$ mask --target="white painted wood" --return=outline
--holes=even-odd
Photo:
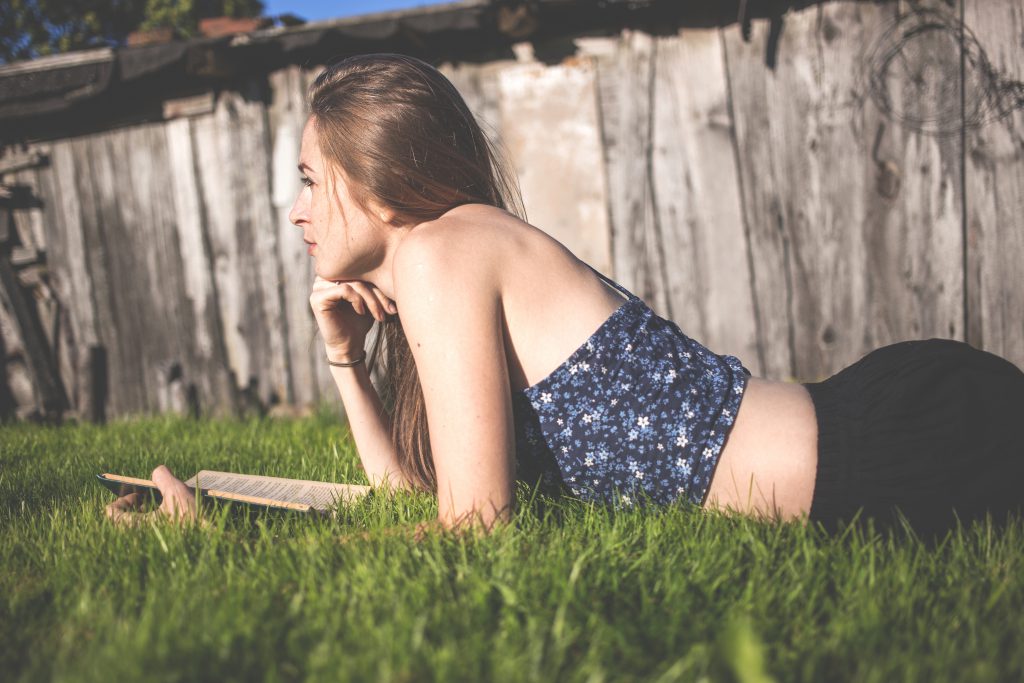
[[[958,136],[924,132],[891,111],[933,114],[959,98],[959,80],[916,83],[900,74],[958,72],[960,55],[931,34],[900,60],[906,68],[887,75],[890,111],[881,111],[866,89],[869,49],[902,14],[935,7],[957,18],[960,4],[924,0],[910,3],[826,3],[786,13],[774,71],[765,66],[768,24],[756,19],[751,43],[743,42],[736,25],[656,37],[628,29],[618,36],[577,37],[578,55],[552,67],[537,63],[527,42],[516,47],[521,60],[441,65],[493,139],[504,141],[518,170],[530,219],[594,266],[609,273],[710,349],[738,356],[755,374],[807,381],[822,379],[879,346],[906,338],[960,337],[1024,365],[1024,290],[1015,284],[1022,279],[1024,192],[1020,110],[966,131],[966,157]],[[102,343],[109,353],[110,416],[148,410],[181,410],[185,385],[195,378],[203,404],[233,406],[254,377],[253,397],[339,404],[307,304],[313,265],[287,215],[299,186],[295,169],[308,85],[320,70],[292,66],[271,74],[272,99],[268,108],[257,91],[228,91],[210,114],[53,142],[50,167],[17,173],[17,180],[38,181],[43,210],[18,213],[16,227],[23,242],[45,247],[60,327],[60,372],[76,409],[86,411],[85,360],[89,346]],[[1019,41],[1024,13],[1020,0],[966,1],[965,19],[998,72],[1010,80],[1024,80]],[[158,374],[177,358],[188,365],[184,382],[163,387]],[[968,72],[967,104],[973,106],[978,78]]]
[[[581,259],[605,273],[611,272],[610,238],[607,211],[607,199],[592,60],[584,58],[549,67],[542,64],[517,64],[503,69],[498,75],[502,134],[517,173],[529,221],[555,238]]]
[[[171,120],[164,128],[169,152],[170,176],[177,223],[177,232],[182,260],[182,270],[184,291],[192,310],[195,328],[193,332],[199,357],[208,359],[214,356],[215,340],[219,332],[210,328],[207,309],[214,297],[213,285],[206,247],[204,242],[201,209],[195,177],[189,119]]]
[[[9,390],[14,406],[15,415],[21,418],[38,409],[39,405],[31,372],[29,372],[27,351],[13,310],[8,308],[8,296],[4,291],[0,291],[0,357],[5,361],[0,367],[0,381],[5,389]],[[0,221],[7,218],[0,212]]]
[[[285,324],[288,336],[288,355],[292,381],[292,402],[301,405],[311,405],[320,399],[319,382],[314,364],[317,353],[315,334],[316,327],[308,301],[314,278],[313,261],[302,238],[302,232],[288,220],[288,215],[301,187],[297,168],[302,132],[307,116],[303,72],[297,67],[289,67],[270,74],[272,100],[269,112],[271,147],[271,194],[278,238],[278,250],[281,266]]]
[[[49,283],[58,310],[59,326],[57,357],[61,376],[71,407],[71,416],[82,416],[85,405],[84,384],[81,365],[87,347],[78,341],[84,337],[83,326],[92,321],[91,282],[82,280],[76,288],[71,281],[74,264],[82,264],[84,255],[81,251],[75,252],[74,248],[82,239],[80,227],[76,222],[70,227],[77,230],[77,238],[73,236],[64,220],[64,207],[56,180],[57,171],[55,166],[57,153],[52,150],[61,147],[60,157],[66,162],[70,159],[66,142],[60,142],[51,149],[50,164],[38,172],[39,196],[43,205],[42,225],[45,235],[46,252]]]
[[[886,118],[857,91],[863,49],[892,22],[894,8],[839,2],[810,11],[787,14],[774,73],[763,66],[768,29],[767,22],[754,21],[752,43],[744,43],[736,26],[724,29],[744,196],[745,217],[751,238],[755,287],[767,375],[809,381],[825,377],[876,347],[908,338],[962,335],[960,294],[962,278],[956,143],[909,131]],[[903,181],[887,197],[879,174],[883,166]],[[880,145],[873,145],[881,129]]]
[[[665,317],[672,317],[666,289],[665,253],[656,214],[651,159],[651,135],[655,41],[649,34],[626,29],[615,43],[614,52],[596,58],[599,116],[607,181],[613,267],[614,275],[618,282],[648,303],[655,312]]]
[[[1024,205],[1024,110],[1012,101],[1012,92],[994,86],[979,68],[977,60],[967,61],[968,74],[966,95],[972,103],[985,96],[993,99],[985,125],[967,130],[966,169],[968,291],[969,322],[967,342],[1002,356],[1024,369]],[[964,20],[1002,82],[1024,82],[1024,52],[1021,48],[1021,37],[1024,33],[1024,4],[1018,0],[999,2],[965,1]],[[978,53],[970,49],[967,54],[973,57]]]
[[[663,263],[669,313],[685,333],[716,352],[737,356],[752,373],[761,373],[748,246],[741,201],[727,80],[720,32],[716,29],[686,29],[678,36],[658,38],[654,62],[654,95],[651,163],[656,215],[664,256]]]
[[[83,347],[96,344],[98,340],[97,323],[94,308],[94,285],[86,260],[86,250],[75,182],[75,172],[72,145],[70,141],[61,141],[53,145],[51,158],[53,167],[53,194],[48,196],[51,201],[53,220],[45,225],[53,230],[47,240],[49,257],[55,264],[59,264],[54,280],[60,298],[72,311],[72,319],[75,323],[75,336]]]
[[[233,157],[232,141],[227,128],[231,125],[223,105],[218,104],[221,121],[214,115],[195,118],[192,123],[193,144],[210,248],[214,280],[218,293],[218,303],[228,367],[233,374],[236,388],[244,388],[254,370],[250,341],[245,334],[245,308],[253,298],[243,279],[243,266],[237,238],[232,187],[224,161]]]
[[[250,318],[258,328],[250,327],[249,334],[259,335],[261,347],[260,362],[262,367],[255,373],[260,383],[260,398],[263,403],[288,401],[292,393],[287,357],[285,322],[282,295],[282,266],[278,251],[278,227],[275,208],[271,200],[271,154],[266,108],[260,98],[262,87],[253,83],[248,86],[248,96],[239,96],[233,104],[236,114],[232,122],[234,145],[232,158],[238,171],[235,177],[234,188],[239,227],[248,226],[257,290],[257,300],[261,305],[260,316]],[[246,234],[240,231],[239,238],[246,240]]]
[[[500,72],[516,64],[515,60],[497,60],[492,62],[481,64],[463,62],[454,64],[448,62],[441,64],[438,68],[458,89],[477,122],[493,144],[504,145],[502,133],[501,95],[499,77]]]
[[[140,337],[134,333],[136,321],[144,314],[136,304],[136,288],[141,286],[124,266],[129,264],[117,257],[127,247],[121,225],[136,223],[137,213],[131,200],[131,185],[119,184],[114,167],[124,163],[124,150],[115,150],[117,131],[111,131],[72,141],[74,176],[72,183],[80,209],[83,235],[83,248],[93,288],[98,341],[105,351],[107,360],[107,402],[105,408],[108,416],[149,412],[146,370],[139,352]]]
[[[182,304],[191,311],[189,330],[182,331],[192,336],[192,364],[184,370],[190,381],[197,384],[199,405],[204,414],[222,416],[230,415],[232,411],[232,388],[229,383],[222,350],[221,331],[217,308],[217,294],[214,286],[210,255],[207,248],[201,201],[195,170],[190,121],[186,118],[167,122],[164,128],[168,153],[168,164],[178,246],[181,262],[182,287],[185,300]]]

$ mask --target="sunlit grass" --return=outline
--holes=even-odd
[[[184,479],[201,468],[366,484],[343,423],[323,413],[306,420],[226,422],[156,418],[98,426],[0,426],[0,671],[4,680],[94,680],[671,681],[894,681],[997,681],[1023,678],[1024,523],[997,532],[982,525],[954,534],[933,548],[902,536],[884,538],[856,531],[835,539],[798,524],[773,524],[700,511],[684,503],[640,512],[535,496],[520,486],[515,522],[483,539],[432,536],[422,543],[380,533],[389,526],[433,518],[437,504],[427,495],[372,496],[326,519],[225,508],[208,509],[212,524],[199,530],[162,524],[116,529],[102,515],[111,495],[92,480],[99,471],[144,476],[163,462]],[[342,544],[336,538],[367,529],[371,538]]]

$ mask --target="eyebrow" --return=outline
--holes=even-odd
[[[297,167],[300,173],[303,172],[309,172],[314,170],[311,167],[304,163],[299,163]]]

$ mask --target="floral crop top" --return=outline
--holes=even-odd
[[[517,478],[548,493],[569,492],[585,500],[612,502],[618,490],[622,504],[633,505],[641,489],[657,503],[666,503],[684,495],[696,505],[703,505],[724,443],[735,419],[750,373],[735,356],[717,355],[684,334],[676,324],[655,314],[641,299],[595,270],[600,278],[628,298],[565,362],[544,379],[512,396],[518,468]]]

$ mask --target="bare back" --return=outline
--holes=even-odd
[[[498,286],[502,301],[505,348],[512,392],[521,390],[546,377],[587,340],[624,301],[623,296],[603,282],[559,242],[541,230],[495,207],[474,204],[461,206],[448,212],[445,217],[463,223],[472,237],[474,257],[498,263]],[[705,506],[786,518],[797,517],[809,513],[817,464],[817,425],[811,397],[801,385],[751,377],[730,435],[723,448]]]
[[[596,330],[624,301],[623,297],[606,285],[582,262],[559,242],[541,230],[495,207],[475,204],[459,206],[445,216],[473,222],[473,230],[484,230],[485,234],[474,240],[474,249],[487,249],[491,254],[479,254],[479,258],[492,258],[501,264],[498,284],[503,304],[505,345],[512,391],[519,391],[535,383],[552,372]]]

